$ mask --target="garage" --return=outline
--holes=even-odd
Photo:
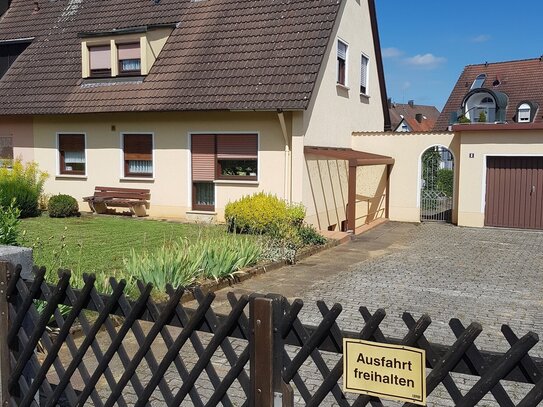
[[[487,157],[485,224],[487,226],[529,229],[543,229],[543,157],[507,156]]]

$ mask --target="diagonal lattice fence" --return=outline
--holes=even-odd
[[[20,271],[0,262],[0,336],[2,399],[4,406],[217,406],[342,406],[385,406],[398,404],[365,395],[345,394],[342,388],[343,364],[343,338],[352,338],[417,347],[426,350],[428,405],[474,406],[479,405],[517,406],[537,406],[543,399],[543,360],[531,357],[528,352],[538,341],[537,335],[531,332],[519,338],[506,324],[501,330],[510,347],[506,353],[482,351],[475,344],[483,328],[475,322],[466,327],[456,318],[449,325],[457,340],[450,346],[431,343],[425,334],[432,321],[426,314],[417,320],[406,312],[403,317],[407,332],[399,339],[386,338],[379,326],[386,315],[383,309],[373,313],[361,306],[360,312],[365,322],[358,331],[341,329],[338,319],[343,309],[338,303],[329,308],[323,301],[317,303],[322,320],[317,326],[304,325],[299,316],[304,304],[299,299],[291,302],[280,296],[228,296],[232,308],[228,315],[215,314],[212,307],[214,295],[195,290],[196,306],[191,308],[179,303],[184,290],[168,288],[169,301],[157,305],[151,297],[151,287],[140,283],[136,301],[127,297],[126,282],[111,280],[112,294],[103,296],[94,289],[94,276],[85,276],[83,289],[71,288],[69,271],[61,273],[57,286],[46,284],[44,269],[36,270],[34,280],[30,282],[20,279]],[[449,400],[431,398],[442,388]],[[466,389],[463,377],[471,377],[472,384]],[[516,385],[514,395],[510,390],[512,384]]]

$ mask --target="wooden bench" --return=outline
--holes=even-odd
[[[111,187],[95,186],[94,196],[84,197],[83,200],[88,203],[91,210],[96,213],[101,214],[109,212],[108,208],[113,207],[124,207],[129,208],[133,214],[139,217],[146,216],[146,211],[149,207],[150,193],[150,189],[119,188]]]

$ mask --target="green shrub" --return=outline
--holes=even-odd
[[[21,159],[14,160],[12,168],[4,167],[0,168],[0,206],[8,207],[15,198],[15,204],[21,211],[20,218],[34,217],[40,214],[38,201],[43,191],[44,183],[48,176],[47,173],[40,171],[36,163],[29,163],[23,164]]]
[[[322,245],[326,244],[327,240],[326,238],[319,234],[315,227],[311,225],[305,224],[299,228],[298,232],[302,241],[304,245]]]
[[[20,216],[20,210],[15,206],[15,202],[13,200],[8,207],[4,207],[0,204],[0,244],[5,245],[16,245],[18,244]]]
[[[69,195],[61,194],[50,197],[48,202],[48,206],[47,206],[50,217],[59,218],[71,217],[80,215],[79,210],[78,204],[75,198]]]
[[[445,193],[447,196],[452,197],[454,188],[454,171],[449,169],[439,169],[437,172],[437,188]]]
[[[261,192],[250,196],[246,196],[236,201],[227,204],[225,210],[225,218],[230,231],[255,234],[264,234],[269,233],[277,229],[277,224],[284,224],[301,225],[305,216],[305,208],[301,205],[290,205],[285,201],[280,199],[274,195]]]

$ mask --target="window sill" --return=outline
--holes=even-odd
[[[363,98],[370,99],[370,96],[368,94],[364,93],[360,93],[360,97]]]
[[[85,175],[78,175],[62,174],[58,174],[55,176],[55,180],[87,180],[87,176]]]
[[[217,215],[217,212],[213,211],[195,210],[190,210],[185,213],[188,215]]]
[[[347,86],[339,83],[336,83],[336,87],[339,89],[347,91],[350,91],[350,87]]]
[[[155,181],[155,179],[153,178],[139,177],[122,177],[118,180],[121,182],[139,182],[154,183]]]
[[[259,181],[257,180],[215,180],[214,183],[220,185],[236,184],[247,185],[259,185]]]

